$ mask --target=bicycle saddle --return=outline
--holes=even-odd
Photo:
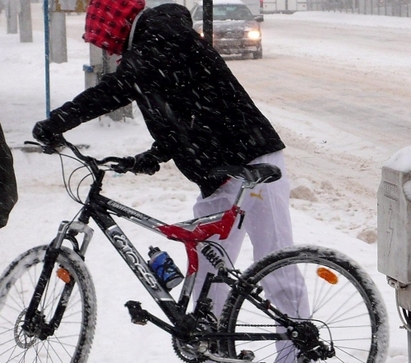
[[[210,177],[231,177],[237,179],[242,179],[249,182],[258,183],[270,183],[275,181],[281,178],[281,170],[276,166],[271,164],[265,163],[261,163],[257,164],[243,166],[239,166],[229,165],[213,168],[210,173]]]

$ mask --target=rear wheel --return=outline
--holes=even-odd
[[[275,286],[277,293],[274,297],[264,296],[276,307],[285,312],[280,306],[293,306],[294,315],[288,312],[288,316],[302,322],[306,320],[309,330],[314,324],[319,333],[320,341],[328,346],[333,345],[335,350],[335,357],[325,359],[329,362],[354,362],[381,363],[385,361],[388,345],[388,324],[386,310],[379,292],[373,282],[360,266],[339,252],[320,247],[308,246],[295,246],[272,254],[251,266],[243,275],[244,279],[264,286]],[[270,332],[284,332],[283,328],[272,319],[233,290],[230,294],[224,307],[219,330],[226,333],[243,332],[253,333]],[[304,355],[290,340],[276,341],[231,341],[221,342],[221,352],[230,357],[240,357],[251,350],[255,356],[253,361],[282,363],[301,362],[313,362],[315,359],[306,359]],[[303,344],[310,344],[308,338]]]
[[[94,286],[89,273],[82,259],[72,250],[62,247],[40,303],[38,318],[40,324],[47,325],[53,317],[65,286],[74,282],[74,287],[68,301],[63,304],[66,308],[60,324],[53,334],[47,337],[42,336],[36,331],[28,333],[22,327],[25,321],[25,315],[44,264],[44,258],[47,246],[39,246],[25,252],[12,262],[0,278],[0,361],[5,363],[14,362],[24,363],[57,362],[83,363],[87,361],[95,330],[96,314],[96,300]]]

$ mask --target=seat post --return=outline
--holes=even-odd
[[[255,184],[256,183],[251,183],[245,180],[243,180],[239,191],[236,197],[234,204],[234,206],[236,206],[239,208],[241,208],[245,195],[245,193],[246,189],[250,189],[254,188]]]

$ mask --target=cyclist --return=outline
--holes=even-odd
[[[246,216],[243,228],[234,230],[222,244],[233,261],[237,259],[245,232],[249,235],[253,245],[255,260],[259,259],[273,251],[293,244],[292,232],[289,211],[289,183],[286,175],[283,157],[284,144],[270,122],[258,109],[242,86],[231,72],[223,59],[192,27],[192,21],[189,11],[183,6],[171,3],[144,9],[144,0],[92,0],[87,9],[84,39],[112,54],[120,54],[122,58],[115,72],[105,75],[97,85],[82,92],[71,101],[52,111],[49,119],[37,122],[33,130],[33,137],[44,143],[56,143],[60,134],[90,120],[136,101],[141,111],[154,142],[150,150],[126,159],[116,170],[123,172],[129,171],[153,174],[160,169],[159,163],[173,160],[180,171],[191,181],[199,186],[201,193],[193,207],[195,218],[230,208],[238,190],[238,182],[234,180],[213,179],[208,176],[213,167],[232,164],[241,165],[264,162],[274,164],[281,168],[283,176],[278,182],[261,185],[246,197],[245,204]],[[278,305],[280,309],[291,316],[308,314],[304,291],[297,291],[289,286],[287,276],[282,276],[281,281],[265,288],[267,296]],[[215,311],[217,315],[221,312],[226,293],[220,290],[222,283],[214,286]],[[196,286],[200,287],[209,265],[207,261],[200,260],[200,269]],[[280,297],[294,293],[295,301],[290,305]],[[200,292],[195,288],[196,297]]]
[[[8,221],[9,215],[11,211],[18,199],[17,187],[15,174],[13,164],[13,157],[9,148],[6,142],[3,131],[0,124],[0,229],[6,226]]]

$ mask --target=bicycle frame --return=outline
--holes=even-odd
[[[86,223],[90,217],[94,220],[136,276],[173,323],[177,323],[186,309],[194,284],[196,273],[198,269],[198,257],[196,246],[200,241],[204,241],[212,235],[219,234],[221,238],[226,238],[234,223],[237,215],[241,213],[239,207],[234,206],[228,211],[190,221],[169,225],[106,197],[91,191],[85,207],[78,221]],[[187,251],[188,264],[186,276],[179,300],[177,305],[166,289],[160,285],[148,264],[111,216],[110,212],[117,216],[157,233],[169,239],[183,242]],[[84,247],[82,253],[85,253]]]

